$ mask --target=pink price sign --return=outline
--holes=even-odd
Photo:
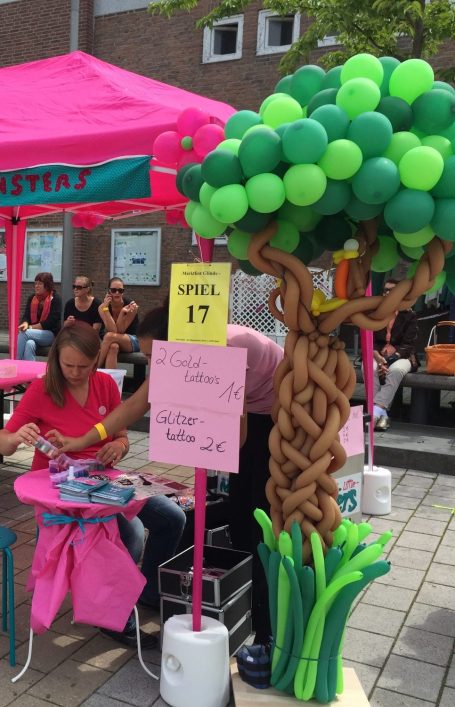
[[[340,442],[345,449],[347,457],[351,457],[360,454],[364,454],[365,448],[363,422],[363,406],[358,406],[351,407],[350,415],[346,423],[339,433]]]
[[[240,419],[243,409],[247,351],[244,349],[154,341],[152,350],[149,395],[151,405],[150,418],[150,456],[152,460],[231,472],[238,472]]]

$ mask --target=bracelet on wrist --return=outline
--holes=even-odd
[[[109,307],[102,307],[102,311],[104,312],[108,312],[109,311]]]
[[[101,440],[105,440],[108,436],[107,432],[104,426],[100,421],[99,423],[95,424],[94,427],[97,431]]]

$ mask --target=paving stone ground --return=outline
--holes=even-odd
[[[344,664],[355,669],[373,707],[453,707],[455,703],[455,513],[455,477],[434,473],[393,468],[393,509],[390,515],[368,519],[377,534],[393,528],[394,537],[386,551],[392,563],[392,572],[378,580],[362,595],[350,618],[344,646]],[[0,707],[43,707],[47,705],[99,707],[119,707],[126,705],[166,707],[159,695],[159,684],[143,671],[133,651],[104,637],[94,627],[72,624],[71,601],[65,601],[51,630],[35,639],[31,668],[19,682],[12,684],[10,678],[19,672],[26,661],[30,597],[24,588],[34,552],[35,524],[32,509],[19,503],[13,492],[14,479],[30,465],[30,450],[20,450],[0,467],[0,524],[10,526],[19,537],[14,547],[17,639],[17,667],[9,667],[7,635],[0,633]],[[126,459],[125,468],[152,471],[190,482],[194,471],[190,468],[153,464],[147,461],[148,438],[144,433],[131,432],[131,452]],[[159,614],[141,610],[141,627],[147,631],[158,630]],[[148,668],[159,676],[160,656],[159,651],[144,651],[144,659]],[[22,471],[16,464],[25,465]]]

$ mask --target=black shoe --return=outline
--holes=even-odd
[[[130,629],[126,631],[119,632],[105,628],[100,628],[101,633],[119,642],[132,648],[137,648],[137,640],[136,629]],[[154,649],[159,647],[159,632],[151,634],[146,633],[140,630],[141,649],[145,650],[148,649]]]

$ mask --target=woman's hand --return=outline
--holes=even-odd
[[[104,465],[108,467],[112,466],[122,458],[124,454],[125,450],[125,445],[118,440],[113,440],[113,441],[106,443],[98,452],[96,456],[97,460],[104,464]]]
[[[112,296],[110,293],[106,293],[106,295],[105,295],[102,303],[99,309],[103,307],[109,307],[109,306],[112,302]]]
[[[18,326],[18,330],[22,332],[26,331],[29,327],[29,323],[27,322],[23,322]]]
[[[20,428],[14,434],[14,443],[18,445],[23,443],[29,446],[33,446],[37,440],[40,434],[40,431],[38,427],[35,423],[27,423]]]
[[[135,314],[139,308],[137,304],[132,300],[131,302],[126,305],[122,308],[122,312],[125,314],[133,313]]]
[[[72,315],[70,315],[64,322],[64,326],[72,326],[76,320],[74,316]]]
[[[84,450],[88,445],[85,440],[85,436],[78,437],[76,438],[63,435],[57,430],[53,429],[46,433],[45,437],[59,449],[59,453],[74,452]]]

